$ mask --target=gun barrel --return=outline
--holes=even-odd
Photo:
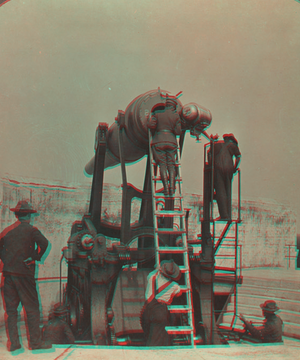
[[[137,97],[128,105],[125,111],[125,131],[122,131],[123,149],[122,155],[126,163],[134,162],[140,159],[148,153],[149,147],[147,121],[152,111],[161,106],[165,106],[167,98],[170,98],[177,103],[177,111],[181,115],[183,106],[176,96],[172,96],[169,92],[159,89],[157,90],[152,90]],[[107,135],[107,144],[105,162],[105,168],[109,168],[119,164],[120,163],[119,134],[119,126],[116,121],[108,130]],[[85,171],[87,175],[93,175],[95,158],[94,156],[87,164],[85,167]],[[200,110],[197,122],[201,121]]]

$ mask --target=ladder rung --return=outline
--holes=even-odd
[[[193,244],[200,245],[202,244],[202,240],[200,239],[187,239],[187,243],[189,244]]]
[[[180,288],[182,292],[188,292],[189,291],[189,287],[188,287],[185,285],[180,285]]]
[[[156,231],[155,232],[159,233],[160,234],[167,234],[178,235],[186,233],[186,230],[175,230],[171,228],[158,228],[154,230]]]
[[[190,269],[185,266],[179,266],[180,271],[183,272],[188,272],[189,270]]]
[[[162,210],[160,211],[156,211],[155,214],[157,216],[174,216],[172,217],[179,216],[185,216],[185,213],[181,211],[172,211]]]
[[[189,334],[193,333],[193,328],[189,326],[168,326],[164,329],[170,334]]]
[[[183,199],[183,196],[181,195],[177,195],[169,196],[171,195],[166,196],[162,193],[164,192],[160,193],[158,193],[154,194],[154,198],[159,199],[163,198],[164,199]]]
[[[182,253],[187,252],[187,248],[179,247],[159,247],[157,250],[162,253]]]
[[[162,181],[161,177],[159,176],[154,176],[153,175],[152,180],[157,181]],[[176,177],[175,180],[175,182],[182,182],[182,178],[180,177],[181,178]]]
[[[223,239],[221,244],[220,247],[222,247],[222,244],[227,243],[227,245],[231,245],[234,246],[235,241],[232,239]],[[219,240],[220,239],[215,239],[215,241]],[[216,243],[215,244],[216,246]]]
[[[157,167],[157,163],[153,161],[152,160],[152,165],[156,165]],[[175,162],[175,166],[179,166],[181,165],[177,162]]]
[[[171,305],[167,307],[170,312],[181,313],[188,312],[192,310],[188,305]]]

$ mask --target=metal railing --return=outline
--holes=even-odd
[[[285,245],[286,251],[287,249],[285,257],[287,260],[287,268],[290,268],[295,266],[296,269],[297,267],[297,259],[299,250],[298,250],[296,245],[292,245],[288,244],[290,245]],[[294,259],[293,262],[291,262],[291,259]],[[291,264],[294,263],[294,266]]]

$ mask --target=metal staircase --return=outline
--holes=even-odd
[[[181,326],[169,326],[165,328],[169,335],[174,335],[173,344],[176,344],[176,338],[184,337],[183,344],[194,345],[194,329],[190,274],[186,224],[185,219],[185,212],[183,204],[182,185],[180,158],[180,152],[178,147],[176,162],[176,178],[175,182],[176,190],[174,196],[165,196],[163,192],[162,180],[158,171],[158,167],[153,158],[151,146],[149,145],[149,153],[151,165],[151,178],[154,232],[155,252],[156,268],[160,265],[161,261],[167,259],[173,259],[179,266],[183,282],[180,286],[185,299],[183,300],[184,304],[168,306],[169,311],[174,314],[180,314]],[[150,144],[152,139],[151,133],[149,130],[149,144]]]

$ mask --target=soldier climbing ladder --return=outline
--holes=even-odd
[[[194,333],[193,314],[191,294],[191,283],[190,276],[189,259],[187,243],[187,235],[185,219],[185,213],[183,205],[182,184],[180,161],[180,153],[179,149],[177,150],[176,169],[176,178],[175,180],[176,188],[174,196],[165,196],[163,192],[163,187],[159,187],[159,183],[162,184],[162,180],[157,170],[159,168],[153,159],[152,150],[150,145],[149,153],[151,165],[151,177],[154,231],[155,253],[156,267],[158,268],[163,258],[167,257],[172,259],[176,258],[176,262],[181,263],[179,266],[181,272],[184,276],[184,285],[181,285],[181,289],[185,296],[185,305],[169,305],[168,308],[171,313],[182,314],[182,322],[186,322],[180,326],[167,326],[166,331],[171,335],[190,335],[189,344],[194,345]],[[149,145],[151,142],[151,134],[149,130]],[[178,220],[178,224],[174,223]]]

